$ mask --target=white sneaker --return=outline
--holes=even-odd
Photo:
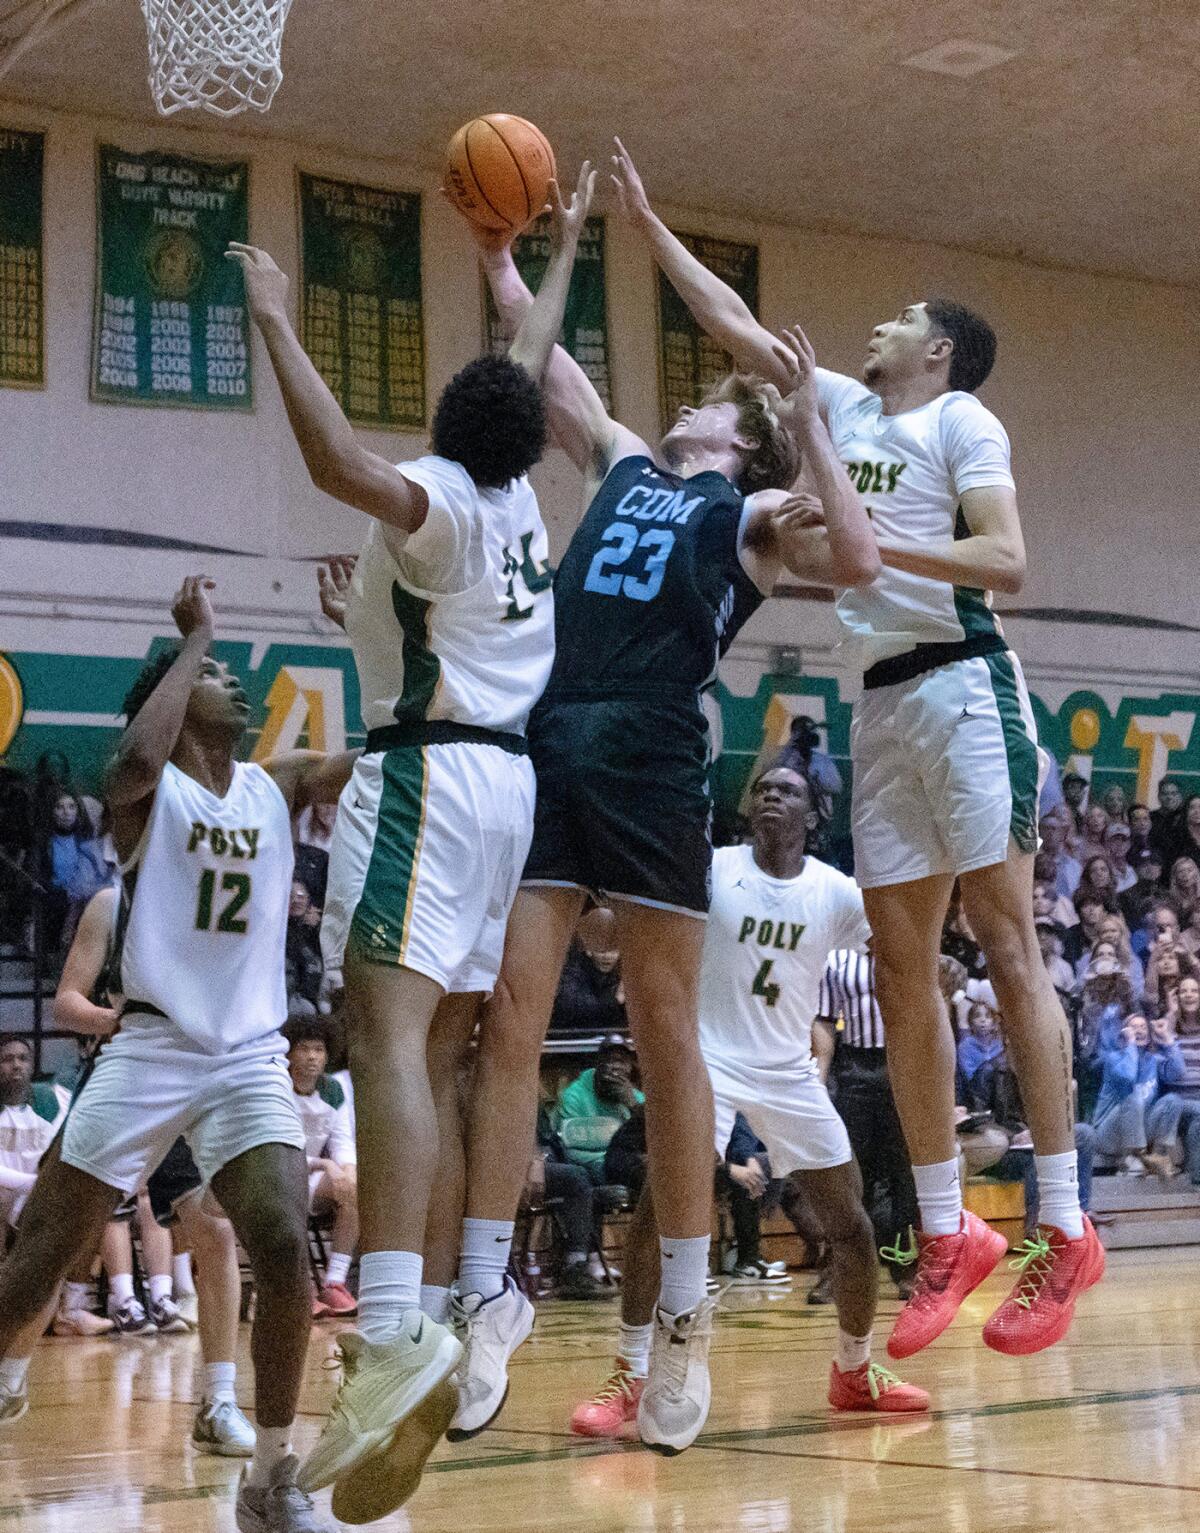
[[[298,1460],[295,1455],[289,1455],[274,1467],[269,1486],[262,1489],[248,1485],[248,1465],[243,1470],[239,1483],[235,1508],[235,1520],[239,1533],[334,1533],[329,1523],[319,1519],[310,1496],[300,1489],[296,1481]]]
[[[767,1263],[761,1260],[753,1262],[735,1265],[732,1271],[731,1279],[733,1287],[745,1287],[771,1285],[790,1285],[790,1276],[784,1263]]]
[[[111,1319],[97,1315],[85,1309],[71,1310],[58,1309],[52,1323],[52,1333],[59,1337],[71,1336],[92,1337],[107,1334],[113,1331],[114,1323]]]
[[[15,1423],[27,1413],[29,1404],[27,1382],[16,1390],[0,1383],[0,1425]]]
[[[234,1401],[223,1400],[215,1402],[202,1401],[194,1419],[191,1438],[193,1445],[203,1452],[219,1456],[252,1457],[256,1444],[256,1434],[253,1427]]]
[[[507,1276],[501,1293],[485,1301],[479,1294],[452,1294],[451,1321],[464,1343],[464,1357],[458,1372],[459,1407],[446,1434],[450,1441],[464,1441],[487,1428],[500,1412],[508,1393],[507,1361],[529,1335],[534,1323],[535,1312],[532,1304]]]
[[[198,1297],[195,1292],[177,1293],[175,1295],[176,1307],[191,1329],[197,1329],[199,1321]]]
[[[705,1424],[710,1406],[712,1388],[707,1364],[717,1302],[709,1298],[684,1315],[672,1316],[656,1308],[654,1337],[648,1377],[638,1411],[638,1428],[642,1442],[670,1456],[679,1453],[691,1445]]]
[[[337,1339],[344,1376],[320,1439],[299,1471],[298,1484],[307,1493],[331,1484],[364,1459],[388,1445],[401,1422],[458,1366],[464,1350],[452,1332],[415,1309],[404,1312],[402,1331],[385,1343],[369,1344],[359,1332],[348,1331]]]

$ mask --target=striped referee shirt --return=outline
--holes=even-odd
[[[846,1047],[864,1049],[881,1049],[885,1047],[884,1024],[875,996],[873,958],[868,954],[848,949],[838,949],[830,954],[821,982],[818,1016],[835,1022],[840,1015],[844,1022],[843,1043]]]

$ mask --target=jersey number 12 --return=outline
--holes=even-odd
[[[251,896],[251,875],[238,872],[225,872],[221,878],[221,889],[232,896],[224,905],[217,917],[215,931],[243,935],[248,930],[248,921],[239,915]],[[217,878],[215,870],[207,869],[201,873],[195,923],[196,928],[205,931],[213,929],[214,898]]]

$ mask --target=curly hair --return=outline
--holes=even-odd
[[[774,385],[755,375],[732,373],[712,388],[701,399],[701,405],[731,403],[738,408],[737,430],[756,444],[754,450],[747,458],[735,482],[742,493],[748,495],[767,488],[787,489],[795,480],[800,470],[800,453],[794,438],[778,419],[782,396]]]
[[[176,644],[166,646],[151,658],[141,669],[123,702],[122,710],[128,726],[132,722],[179,656],[180,646]]]
[[[432,445],[435,453],[462,465],[477,485],[483,488],[499,488],[524,475],[543,455],[547,441],[547,427],[541,389],[525,368],[506,357],[481,356],[464,367],[445,388],[437,404],[432,423]]]
[[[988,377],[994,365],[998,341],[990,325],[981,317],[961,304],[944,298],[933,298],[926,301],[926,312],[935,332],[950,339],[953,343],[948,381],[949,390],[974,393]]]

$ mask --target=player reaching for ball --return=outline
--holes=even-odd
[[[661,1220],[662,1282],[653,1363],[638,1419],[643,1441],[670,1452],[686,1447],[703,1426],[709,1403],[707,1360],[713,1306],[706,1299],[711,1199],[712,1095],[697,1039],[697,982],[710,879],[708,737],[700,695],[713,681],[719,657],[791,560],[789,496],[801,450],[827,518],[832,565],[849,586],[872,580],[879,561],[863,505],[838,461],[817,411],[814,358],[802,335],[795,333],[790,398],[759,379],[731,376],[678,418],[657,448],[609,417],[587,376],[560,347],[553,352],[543,383],[551,431],[584,475],[585,514],[555,577],[556,658],[547,691],[530,722],[530,745],[539,783],[534,838],[508,932],[502,978],[483,1021],[469,1126],[468,1200],[457,1308],[468,1335],[451,1438],[473,1435],[493,1421],[506,1396],[508,1359],[532,1326],[532,1307],[504,1275],[536,1114],[539,1056],[567,948],[588,890],[602,893],[616,911],[626,998],[646,1089],[650,1177]],[[515,330],[532,302],[504,238],[479,231],[484,269],[502,319]]]
[[[1006,436],[1000,422],[973,397],[993,366],[996,339],[987,323],[955,302],[926,299],[874,327],[860,382],[822,370],[815,379],[821,410],[848,472],[868,496],[884,569],[870,590],[843,593],[838,615],[864,648],[864,694],[855,707],[852,731],[854,859],[874,937],[879,1000],[886,1014],[889,1070],[913,1165],[922,1219],[913,1296],[898,1318],[888,1351],[903,1358],[931,1342],[951,1323],[963,1299],[995,1268],[1005,1241],[963,1208],[954,1121],[954,1048],[938,982],[940,932],[954,880],[988,963],[1034,1141],[1042,1224],[1022,1256],[1017,1286],[984,1327],[984,1342],[1002,1353],[1034,1353],[1065,1336],[1079,1295],[1103,1276],[1104,1252],[1079,1203],[1072,1120],[1070,1033],[1060,1003],[1040,957],[1031,896],[1042,754],[1022,672],[991,609],[989,591],[1019,591],[1026,561]],[[739,361],[786,386],[793,366],[790,350],[758,324],[738,296],[694,258],[653,213],[631,159],[618,141],[614,177],[624,210],[702,326]],[[825,536],[816,526],[805,535],[820,544]]]
[[[322,944],[328,967],[344,969],[357,1119],[360,1233],[359,1330],[339,1338],[345,1376],[320,1440],[301,1470],[301,1483],[311,1490],[335,1481],[334,1514],[355,1522],[384,1515],[410,1494],[456,1403],[447,1381],[463,1351],[452,1330],[421,1312],[422,1256],[439,1148],[438,1114],[457,1089],[458,1063],[499,970],[505,927],[532,834],[534,781],[524,736],[526,721],[548,678],[553,654],[553,605],[546,533],[526,473],[542,454],[546,424],[538,381],[561,323],[574,255],[595,177],[586,164],[569,207],[554,192],[556,244],[541,293],[506,358],[478,358],[451,380],[434,410],[431,455],[395,466],[362,447],[288,324],[286,279],[264,251],[232,246],[245,271],[249,309],[264,336],[301,451],[317,486],[375,518],[351,580],[344,618],[360,677],[367,746],[340,803],[331,851]]]

